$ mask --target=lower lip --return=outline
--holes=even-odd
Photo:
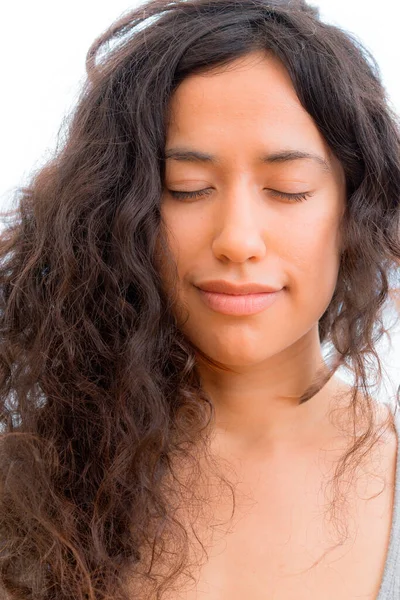
[[[197,288],[202,299],[208,307],[215,311],[223,314],[239,316],[255,314],[260,312],[270,307],[276,301],[279,292],[267,293],[260,293],[241,295],[231,295],[227,294],[210,292]]]

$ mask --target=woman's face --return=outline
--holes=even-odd
[[[300,104],[288,74],[280,61],[271,54],[255,52],[216,72],[187,77],[178,87],[171,99],[167,131],[164,187],[160,212],[167,229],[168,243],[177,264],[179,303],[186,307],[189,316],[183,327],[185,333],[205,354],[230,366],[247,367],[289,350],[296,353],[296,344],[306,336],[314,335],[320,318],[329,304],[336,285],[340,254],[339,222],[345,207],[345,180],[341,165],[331,152],[310,116]],[[236,315],[220,313],[206,304],[197,286],[208,280],[223,280],[233,283],[261,283],[279,290],[271,306],[254,314]],[[316,157],[299,157],[303,153]]]

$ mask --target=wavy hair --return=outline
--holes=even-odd
[[[166,118],[170,96],[186,76],[222,66],[255,50],[270,50],[284,63],[300,100],[344,168],[347,187],[347,205],[342,225],[344,245],[336,288],[330,303],[319,322],[320,342],[333,344],[338,361],[352,370],[356,379],[347,413],[367,416],[367,427],[343,456],[335,472],[336,482],[348,467],[354,467],[374,442],[373,398],[369,390],[370,361],[379,377],[382,371],[375,344],[385,332],[381,312],[389,293],[388,274],[400,261],[400,140],[398,120],[387,99],[376,62],[358,40],[339,28],[322,22],[317,9],[300,0],[151,0],[125,14],[93,42],[87,54],[87,76],[77,102],[65,123],[64,135],[49,161],[30,176],[29,185],[19,188],[0,239],[0,421],[0,583],[8,600],[123,600],[163,596],[183,573],[190,577],[190,521],[179,515],[180,506],[195,506],[191,482],[199,477],[214,413],[213,403],[201,387],[196,364],[201,358],[216,368],[225,368],[210,360],[183,335],[175,310],[177,298],[162,286],[160,260],[168,260],[171,274],[177,276],[161,221],[160,202],[163,185]],[[143,581],[143,587],[127,588],[134,581]],[[235,497],[232,483],[219,474]]]

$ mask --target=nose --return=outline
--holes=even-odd
[[[256,260],[262,259],[266,254],[265,231],[266,218],[265,207],[265,200],[262,196],[262,190],[257,190],[247,185],[238,185],[233,189],[225,192],[222,199],[217,205],[213,231],[214,231],[212,246],[213,253],[219,260],[243,263],[249,259]]]

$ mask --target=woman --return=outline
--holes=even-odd
[[[368,385],[372,358],[378,379],[380,363],[374,347],[384,332],[381,309],[389,293],[388,275],[399,259],[400,135],[395,115],[390,111],[374,60],[355,40],[335,27],[320,22],[317,10],[303,2],[250,0],[151,0],[123,17],[94,42],[87,55],[88,78],[57,154],[21,192],[17,211],[1,238],[2,365],[1,514],[0,580],[7,599],[247,599],[399,598],[399,497],[395,498],[398,416],[387,404],[377,403]],[[336,376],[340,364],[354,370],[355,383],[350,387]]]

